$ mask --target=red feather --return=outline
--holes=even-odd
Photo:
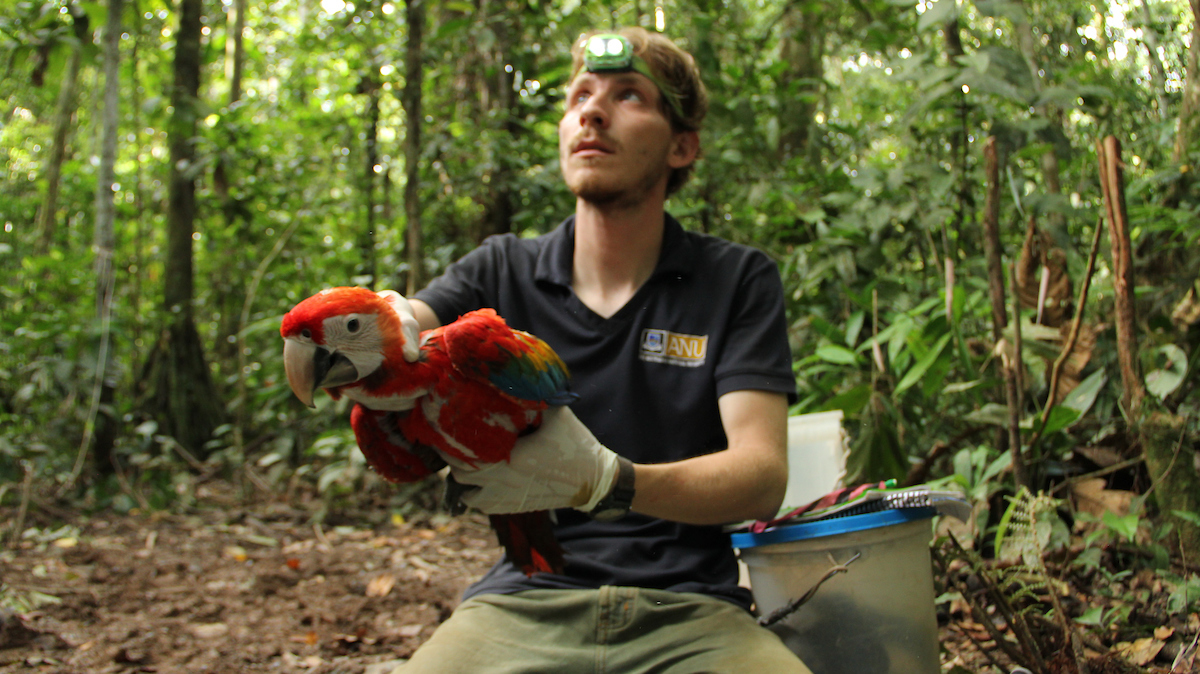
[[[474,466],[507,461],[517,439],[540,425],[542,409],[569,401],[566,366],[546,343],[534,336],[512,329],[490,308],[469,313],[449,325],[422,333],[419,357],[412,363],[403,358],[404,334],[394,310],[374,292],[358,288],[334,288],[303,301],[285,316],[281,332],[286,339],[307,333],[314,344],[338,351],[340,345],[326,343],[326,320],[341,316],[374,317],[378,323],[380,365],[353,383],[326,389],[331,396],[346,395],[357,402],[350,419],[358,444],[369,464],[384,478],[398,483],[422,479],[446,464],[437,452]],[[489,517],[510,560],[528,573],[562,571],[564,553],[555,538],[548,511]],[[411,409],[395,410],[396,400],[411,398]]]

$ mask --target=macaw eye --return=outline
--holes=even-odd
[[[359,320],[356,318],[351,318],[347,323],[346,327],[350,333],[354,333],[358,331],[360,326]]]
[[[307,339],[311,339],[312,335],[311,331],[307,328],[305,328],[300,332],[301,336]]]

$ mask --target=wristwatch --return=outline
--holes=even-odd
[[[588,514],[592,519],[604,522],[613,521],[622,517],[630,511],[635,492],[635,472],[633,463],[624,457],[618,456],[617,478],[611,491],[597,503],[597,504]]]

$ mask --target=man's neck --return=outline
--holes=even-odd
[[[648,199],[634,205],[600,206],[577,199],[572,286],[577,296],[594,312],[606,318],[611,316],[627,303],[652,274],[657,264],[663,241],[665,219],[662,199]]]

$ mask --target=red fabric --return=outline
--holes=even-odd
[[[851,487],[847,487],[836,490],[806,505],[795,509],[777,518],[767,521],[760,520],[753,523],[748,530],[752,533],[761,533],[774,526],[809,512],[826,508],[851,500],[872,489],[884,489],[888,486],[885,481],[874,483],[866,483]]]

